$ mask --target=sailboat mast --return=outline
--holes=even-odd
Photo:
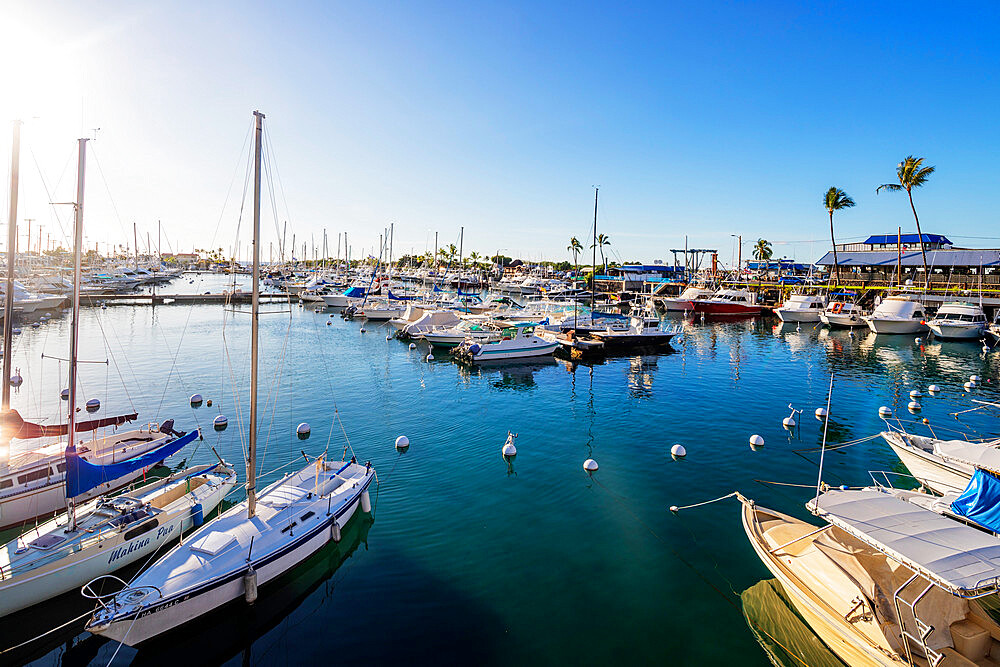
[[[82,234],[86,154],[86,138],[79,138],[78,143],[78,172],[77,193],[75,205],[74,238],[74,264],[72,310],[69,364],[68,408],[69,412],[67,434],[71,446],[75,439],[76,405],[80,304],[81,269],[83,235]],[[75,506],[72,499],[67,499],[70,519],[69,525],[74,529],[76,525]]]
[[[592,262],[591,300],[591,319],[593,324],[593,314],[595,302],[596,284],[596,258],[597,234],[598,196],[599,188],[595,186],[594,224],[593,222]]]
[[[14,121],[13,133],[8,228],[7,263],[7,275],[5,296],[3,330],[3,367],[2,390],[2,410],[7,411],[10,407],[10,383],[12,359],[12,339],[15,267],[17,238],[17,211],[19,180],[20,121]]]
[[[256,446],[257,412],[259,294],[259,251],[261,180],[261,149],[263,114],[254,110],[255,123],[254,176],[253,240],[251,330],[251,378],[250,419],[248,435],[247,487],[248,503],[248,519],[255,517],[256,500]]]

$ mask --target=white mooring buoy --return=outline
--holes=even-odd
[[[392,337],[390,334],[387,334],[385,338],[387,340],[385,341],[390,341]]]
[[[917,412],[921,410],[921,406],[919,402],[915,401],[908,402],[908,410],[912,412]]]
[[[969,377],[969,381],[973,383],[979,383],[982,381],[981,380],[980,376],[976,375],[972,375]]]
[[[203,402],[203,396],[198,393],[194,393],[190,398],[190,404],[195,407],[200,406]]]
[[[221,431],[226,429],[228,425],[228,418],[221,414],[215,417],[213,421],[213,425],[216,430]]]
[[[754,434],[750,436],[749,441],[751,448],[755,450],[764,446],[765,442],[763,437],[758,434]]]
[[[797,423],[796,418],[795,420],[796,413],[800,413],[802,411],[796,409],[789,403],[789,408],[791,411],[790,415],[782,420],[782,425],[787,429],[792,429],[796,427]]]
[[[366,334],[366,329],[362,326],[360,329],[360,333],[364,334],[365,332]]]
[[[599,468],[598,463],[593,459],[588,458],[583,464],[583,469],[589,473],[596,472]]]
[[[670,451],[673,458],[677,459],[686,457],[686,448],[680,444],[676,444],[672,446]]]
[[[887,406],[881,406],[878,410],[879,416],[883,418],[888,418],[892,416],[892,410]]]
[[[399,450],[404,450],[408,448],[410,444],[408,437],[404,435],[399,435],[395,441],[395,448]]]
[[[309,424],[305,422],[298,424],[296,429],[296,433],[300,439],[305,439],[309,437],[311,433],[311,428]]]
[[[413,350],[416,349],[417,345],[416,344],[411,342],[410,344],[409,342],[408,348],[409,350]]]
[[[971,382],[965,382],[963,386],[965,390],[970,391],[976,388],[976,384],[975,383],[970,381]]]
[[[935,394],[939,392],[940,390],[939,386],[935,384],[932,384],[928,386],[928,392],[931,394]]]
[[[820,407],[815,410],[815,416],[817,420],[822,421],[827,417],[827,412],[826,408]]]
[[[914,389],[909,392],[909,395],[911,399],[917,399],[922,397],[922,393],[919,389]]]
[[[100,409],[100,401],[95,398],[87,401],[85,405],[87,412],[95,412]]]
[[[924,341],[923,340],[921,337],[917,337],[916,339],[915,337],[915,344],[918,345],[922,345]]]
[[[426,361],[428,361],[429,362],[434,360],[434,357],[432,353],[429,353],[426,357]]]

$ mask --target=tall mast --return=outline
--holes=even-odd
[[[257,411],[258,359],[258,333],[259,311],[259,251],[261,180],[261,150],[263,114],[254,110],[255,124],[254,172],[253,242],[251,330],[251,382],[250,419],[248,435],[247,485],[248,505],[248,518],[252,519],[255,515],[256,501],[256,445]]]
[[[592,262],[591,301],[591,322],[593,325],[593,316],[596,288],[596,265],[597,231],[598,199],[599,188],[595,186],[594,224],[593,222]]]
[[[135,269],[138,270],[139,258],[139,251],[137,237],[137,226],[135,222],[133,224],[134,237],[135,251]]]
[[[2,410],[7,411],[10,407],[10,384],[12,357],[12,327],[14,295],[13,288],[15,273],[15,267],[17,239],[17,213],[19,173],[20,121],[14,121],[11,165],[10,200],[8,221],[7,274],[4,309],[3,334],[3,367],[2,390]]]
[[[463,256],[464,234],[464,225],[460,229],[459,257],[460,261],[460,268],[462,265]]]
[[[75,442],[76,403],[80,302],[82,239],[86,153],[86,138],[79,138],[78,143],[78,172],[77,193],[75,205],[74,238],[74,265],[72,311],[69,366],[68,409],[69,410],[67,434],[71,447]],[[76,526],[75,505],[71,499],[67,499],[70,518],[70,525],[73,530]]]

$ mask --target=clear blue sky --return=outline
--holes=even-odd
[[[961,245],[1000,246],[1000,230],[993,197],[998,177],[988,169],[999,152],[1000,5],[993,3],[494,3],[72,3],[40,2],[7,4],[0,27],[3,62],[0,141],[9,156],[9,118],[26,117],[21,216],[39,218],[47,231],[58,232],[34,160],[61,201],[72,197],[74,138],[100,126],[88,181],[87,235],[90,242],[126,243],[136,220],[142,235],[161,219],[174,249],[231,245],[236,234],[233,201],[221,215],[253,108],[266,112],[292,230],[301,238],[347,231],[358,256],[390,221],[396,222],[397,253],[428,248],[437,230],[443,243],[455,242],[464,224],[466,250],[565,259],[569,237],[589,235],[594,185],[601,185],[601,226],[621,259],[670,259],[670,247],[717,247],[724,262],[734,254],[733,234],[772,240],[777,253],[813,260],[824,254],[829,236],[821,195],[831,184],[845,189],[859,205],[837,216],[839,239],[913,228],[905,194],[875,194],[876,185],[893,180],[895,164],[908,153],[923,156],[939,170],[915,198],[925,231],[944,233]],[[268,218],[264,251],[277,232]]]

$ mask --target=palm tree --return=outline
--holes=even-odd
[[[606,262],[603,247],[611,245],[610,239],[607,235],[603,234],[599,234],[596,240],[596,244],[591,244],[590,248],[594,248],[596,245],[601,255],[602,264],[605,266],[605,272],[606,270]],[[595,271],[596,273],[596,266]]]
[[[915,219],[922,256],[925,284],[925,290],[929,283],[929,278],[924,241],[919,221],[912,197],[912,189],[923,185],[935,170],[934,166],[922,167],[924,158],[916,158],[912,155],[907,157],[897,165],[897,176],[900,182],[880,185],[876,190],[877,195],[881,190],[898,191],[905,190],[908,195],[911,208]]]
[[[574,275],[578,274],[578,258],[583,249],[583,247],[579,240],[575,236],[571,238],[569,247],[567,245],[567,250],[571,252],[574,258]]]
[[[833,216],[834,211],[854,207],[856,202],[842,190],[831,186],[824,196],[824,205],[828,211],[829,215],[831,236],[831,241],[833,246],[834,262],[834,280],[839,282],[839,273],[837,251],[834,233]]]
[[[474,268],[478,268],[479,262],[481,257],[479,253],[475,251],[471,251],[469,256],[469,260],[470,259]]]
[[[763,238],[759,239],[754,247],[753,252],[754,257],[759,261],[768,261],[773,255],[773,250],[770,242]]]

